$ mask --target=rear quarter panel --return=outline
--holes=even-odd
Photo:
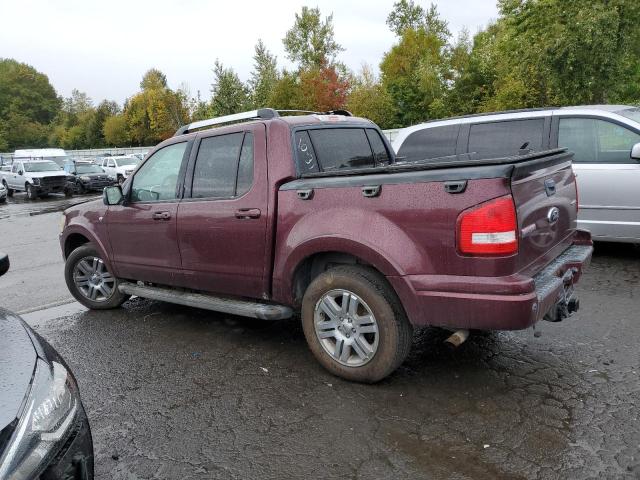
[[[349,253],[370,264],[387,276],[400,276],[418,274],[447,274],[492,276],[507,275],[513,272],[515,256],[497,259],[469,258],[458,255],[456,248],[456,221],[460,212],[485,201],[509,193],[508,179],[504,178],[470,180],[464,194],[449,194],[444,191],[444,181],[407,184],[383,184],[379,197],[367,198],[362,195],[362,186],[315,188],[311,200],[300,200],[295,190],[281,190],[278,194],[278,212],[274,269],[274,298],[291,304],[292,280],[296,267],[306,258],[314,253],[327,252]]]

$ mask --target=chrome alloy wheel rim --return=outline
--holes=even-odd
[[[376,319],[368,305],[355,293],[342,289],[335,289],[324,294],[316,304],[314,312],[314,325],[316,335],[325,352],[342,365],[353,367],[360,367],[371,361],[377,351],[379,340],[379,333]]]
[[[115,287],[115,278],[107,269],[102,259],[93,256],[89,256],[81,259],[74,267],[73,276],[74,283],[83,296],[95,302],[105,302],[113,295]]]

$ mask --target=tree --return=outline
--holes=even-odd
[[[416,30],[423,28],[426,32],[434,35],[439,38],[442,42],[446,42],[451,35],[446,21],[442,20],[436,6],[432,3],[427,11],[426,11],[412,0],[400,0],[394,4],[393,8],[387,18],[386,22],[391,31],[395,33],[400,38],[407,29]]]
[[[251,100],[254,107],[259,108],[269,106],[269,98],[278,80],[277,61],[276,57],[270,53],[260,38],[255,46],[254,63],[254,68],[249,81],[249,88],[251,92]]]
[[[406,29],[398,43],[384,56],[381,64],[382,82],[383,87],[393,99],[397,115],[394,124],[401,126],[406,126],[446,115],[447,111],[444,97],[447,87],[448,66],[445,54],[443,41],[433,33],[429,33],[421,26],[418,30]]]
[[[145,73],[140,83],[140,88],[143,90],[164,89],[168,88],[166,76],[158,69],[152,68]]]
[[[210,107],[210,111],[213,116],[218,116],[236,113],[246,110],[249,105],[249,93],[247,88],[242,82],[232,68],[225,68],[223,64],[217,59],[214,65],[214,82],[212,85],[212,98]]]
[[[303,6],[300,14],[296,13],[294,26],[286,32],[283,43],[289,59],[298,63],[301,68],[321,68],[324,64],[332,65],[338,53],[344,50],[334,39],[333,14],[329,15],[322,20],[319,8],[311,8]]]
[[[189,107],[186,95],[180,91],[174,91],[167,87],[166,77],[159,71],[153,69],[146,73],[141,83],[142,91],[127,100],[124,109],[124,115],[126,119],[130,140],[139,145],[152,145],[172,136],[179,127],[189,121]]]
[[[296,73],[283,70],[274,86],[269,98],[268,106],[276,109],[289,110],[298,109],[302,108],[303,102],[303,96],[299,79]]]
[[[425,12],[423,8],[419,5],[416,5],[413,0],[401,0],[394,3],[392,11],[388,15],[386,22],[390,30],[399,37],[401,37],[405,30],[410,29],[416,30],[423,25]]]
[[[18,62],[12,59],[0,59],[0,135],[3,146],[2,150],[12,150],[19,147],[40,146],[45,146],[48,134],[48,125],[54,118],[60,106],[60,101],[54,89],[49,82],[48,77],[26,64]]]
[[[129,144],[129,135],[127,131],[127,120],[123,114],[118,114],[107,118],[104,123],[103,132],[105,143],[110,146],[123,146]]]
[[[346,108],[355,115],[367,118],[373,121],[382,128],[394,128],[398,126],[395,122],[396,113],[392,98],[375,76],[370,66],[364,65],[361,70],[360,74],[354,78],[353,85],[347,99]]]
[[[350,84],[346,79],[341,78],[335,66],[325,64],[319,67],[310,68],[299,72],[300,83],[301,103],[297,108],[321,112],[340,109],[344,109],[346,103],[346,99]]]

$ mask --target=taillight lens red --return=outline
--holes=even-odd
[[[516,212],[512,195],[507,195],[462,212],[458,218],[458,248],[461,253],[471,255],[509,255],[518,252],[518,232]]]

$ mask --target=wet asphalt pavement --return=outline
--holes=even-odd
[[[46,306],[23,317],[64,356],[76,374],[93,431],[98,479],[259,479],[312,478],[397,479],[640,479],[640,250],[629,245],[598,244],[592,264],[578,288],[582,311],[562,324],[539,323],[539,339],[531,331],[477,334],[454,352],[443,346],[444,332],[430,328],[417,333],[410,357],[398,371],[382,383],[370,386],[347,383],[328,374],[312,359],[297,321],[263,322],[138,299],[129,300],[120,310],[92,313],[68,301],[57,239],[59,213],[30,216],[25,210],[41,208],[28,204],[0,206],[0,249],[11,253],[12,270],[0,280],[1,304],[19,312]],[[53,199],[39,202],[44,210],[64,200]]]

